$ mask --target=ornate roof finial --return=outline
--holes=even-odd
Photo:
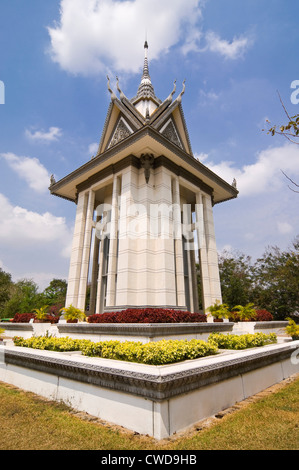
[[[113,91],[110,86],[110,79],[108,75],[107,74],[107,78],[108,82],[107,84],[108,88],[109,93],[110,91],[111,96],[111,100],[113,101],[117,99],[117,97]]]
[[[126,99],[126,96],[125,95],[122,91],[119,86],[119,80],[118,76],[116,77],[117,83],[117,89],[120,94],[120,98],[121,100]]]
[[[172,101],[174,93],[175,95],[176,87],[176,79],[174,82],[174,86],[172,91],[168,97],[165,101],[169,102],[170,104]]]
[[[144,58],[143,73],[136,97],[131,100],[133,103],[141,99],[153,99],[156,103],[160,103],[160,100],[156,97],[149,72],[148,59],[148,44],[147,40],[145,40],[144,47]]]
[[[183,82],[183,89],[179,96],[177,97],[177,101],[181,102],[182,96],[184,95],[186,86],[185,87],[186,80],[186,78]]]

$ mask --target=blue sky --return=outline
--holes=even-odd
[[[5,103],[0,105],[0,267],[11,274],[13,279],[32,278],[44,289],[53,277],[67,278],[70,250],[76,205],[50,195],[48,189],[50,174],[60,179],[90,159],[100,139],[110,98],[107,88],[107,73],[115,87],[115,76],[119,75],[121,87],[129,99],[135,95],[140,81],[143,59],[143,45],[146,33],[149,44],[150,73],[157,96],[163,100],[168,96],[176,78],[178,94],[186,78],[186,91],[182,102],[194,154],[206,165],[229,182],[236,178],[240,194],[238,199],[216,206],[214,210],[217,245],[220,253],[225,249],[236,250],[256,258],[262,254],[267,246],[275,245],[286,249],[299,232],[298,202],[299,196],[290,190],[281,170],[299,182],[299,147],[278,136],[273,138],[262,131],[268,118],[275,125],[286,121],[278,96],[278,90],[291,115],[299,113],[299,105],[291,102],[291,83],[299,78],[298,55],[299,31],[298,26],[299,2],[291,0],[284,4],[277,0],[138,0],[124,1],[102,0],[0,0],[0,81],[5,85]]]

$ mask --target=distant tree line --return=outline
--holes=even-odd
[[[229,252],[222,253],[219,258],[219,263],[223,300],[232,310],[235,305],[253,303],[258,308],[267,310],[278,320],[283,320],[287,317],[299,314],[299,236],[297,236],[290,248],[284,251],[275,246],[267,248],[262,257],[253,262],[250,257],[240,253],[233,254]]]
[[[53,279],[48,286],[40,293],[38,286],[33,280],[27,279],[23,279],[16,282],[13,282],[10,274],[5,272],[0,268],[0,318],[11,318],[17,313],[31,313],[36,309],[41,308],[47,305],[49,309],[53,308],[53,313],[60,308],[64,307],[67,287],[67,281],[60,279]]]
[[[277,320],[283,320],[290,316],[299,315],[299,235],[295,240],[287,250],[283,251],[277,247],[270,247],[266,249],[262,257],[252,263],[251,257],[241,253],[233,253],[226,251],[219,255],[219,265],[223,300],[232,310],[235,305],[245,305],[253,302],[256,308],[268,310]],[[13,283],[10,273],[4,272],[0,267],[0,318],[11,318],[17,313],[30,313],[47,305],[57,311],[65,305],[67,282],[61,279],[53,279],[48,286],[41,293],[33,280],[24,279]]]

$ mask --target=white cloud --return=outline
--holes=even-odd
[[[27,182],[30,188],[40,193],[47,191],[50,183],[50,175],[46,169],[37,158],[31,158],[24,156],[18,156],[12,153],[1,153],[0,157],[6,160],[11,169],[17,173],[19,177]]]
[[[199,98],[201,107],[202,106],[209,105],[218,101],[219,101],[219,99],[220,95],[214,92],[213,90],[209,91],[204,91],[202,88],[199,93]]]
[[[287,222],[278,222],[277,225],[279,233],[284,234],[291,234],[293,232],[293,228],[292,225]]]
[[[41,141],[45,143],[50,142],[57,141],[62,135],[62,131],[60,128],[56,127],[50,127],[48,131],[41,130],[35,131],[31,131],[27,129],[25,130],[25,134],[27,138],[28,138],[32,141]]]
[[[201,15],[200,6],[203,0],[189,0],[185,3],[180,0],[138,0],[127,1],[105,0],[61,0],[60,7],[60,22],[48,28],[51,42],[50,54],[54,62],[58,63],[63,69],[72,73],[87,75],[105,73],[111,68],[115,70],[135,73],[139,71],[142,64],[143,52],[142,48],[146,32],[150,46],[150,59],[154,59],[182,39],[182,31],[194,28],[195,20]]]
[[[206,34],[207,50],[218,53],[227,59],[231,59],[232,60],[237,59],[243,56],[244,54],[252,44],[252,39],[248,37],[244,36],[235,38],[230,42],[224,39],[221,39],[215,32],[211,31]]]
[[[88,150],[89,154],[95,156],[97,153],[99,145],[98,143],[93,143],[89,145]]]
[[[259,153],[255,162],[251,164],[238,168],[234,162],[224,161],[215,164],[206,158],[205,165],[228,182],[231,183],[235,177],[237,181],[237,186],[240,192],[240,197],[245,196],[251,196],[266,193],[271,193],[284,188],[288,191],[287,185],[287,181],[281,170],[290,175],[294,175],[293,179],[299,180],[299,147],[291,144],[287,144],[283,146],[271,148],[264,150]]]
[[[0,239],[1,245],[10,248],[14,248],[17,250],[20,246],[23,251],[25,246],[34,249],[38,246],[48,248],[48,244],[53,244],[57,251],[62,256],[68,257],[69,253],[69,246],[71,245],[72,231],[66,224],[65,218],[61,217],[57,217],[48,212],[41,214],[26,209],[19,206],[13,206],[5,196],[0,193]]]

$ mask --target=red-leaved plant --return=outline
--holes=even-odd
[[[264,309],[259,309],[261,310],[256,310],[256,321],[260,322],[265,321],[273,321],[273,315],[271,313]]]
[[[118,312],[107,312],[103,314],[97,314],[91,315],[86,319],[90,323],[184,323],[207,322],[207,318],[206,315],[198,313],[191,313],[187,311],[176,311],[171,309],[155,308],[145,308],[143,309],[128,309]]]

